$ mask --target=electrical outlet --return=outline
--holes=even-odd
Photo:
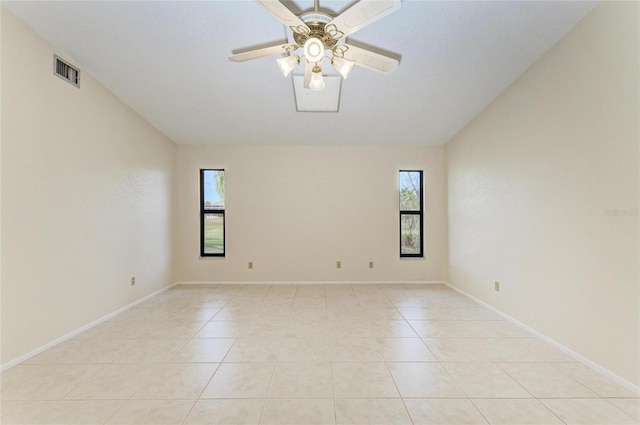
[[[501,291],[500,290],[500,283],[499,281],[495,281],[494,284],[494,290],[497,292]]]
[[[341,269],[342,263],[341,265],[341,261],[337,261],[336,263],[336,267],[337,269]]]
[[[253,269],[253,263],[254,262],[250,261],[248,263],[248,269]]]
[[[369,269],[373,269],[374,267],[374,263],[373,261],[369,261]]]
[[[130,286],[135,286],[136,282],[136,280],[135,276],[132,276],[130,280]]]

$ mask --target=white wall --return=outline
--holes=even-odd
[[[446,215],[443,176],[443,148],[412,147],[404,146],[382,147],[182,146],[178,146],[177,212],[177,276],[183,281],[442,281],[446,258]],[[225,168],[226,189],[227,251],[225,258],[199,258],[199,172],[201,168]],[[398,173],[399,169],[424,169],[425,187],[425,259],[399,259]],[[249,261],[254,263],[253,271],[246,268]],[[368,268],[368,261],[374,261],[374,270]],[[342,261],[342,269],[336,269],[337,260]]]
[[[2,363],[6,364],[41,346],[171,283],[172,231],[172,198],[176,146],[131,110],[84,71],[81,76],[81,89],[76,88],[52,74],[53,54],[65,55],[57,51],[7,11],[2,10],[2,265]],[[130,287],[130,278],[135,274],[138,285]]]
[[[636,385],[640,384],[640,361],[639,188],[640,93],[639,88],[639,2],[603,2],[505,92],[445,146],[448,175],[450,280],[454,285],[494,306]],[[494,281],[501,281],[501,292],[494,292]]]

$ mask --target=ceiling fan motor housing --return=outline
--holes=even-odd
[[[299,32],[294,28],[292,28],[294,41],[302,48],[309,38],[316,38],[322,42],[325,50],[330,50],[336,45],[339,40],[335,38],[325,30],[326,24],[333,20],[332,16],[319,12],[312,12],[301,15],[300,18],[306,25],[310,31]]]

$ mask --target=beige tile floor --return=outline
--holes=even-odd
[[[369,425],[378,424],[640,424],[640,399],[634,394],[443,285],[214,285],[210,286],[177,286],[1,374],[1,424],[340,424]]]

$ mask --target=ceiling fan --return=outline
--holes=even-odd
[[[326,51],[330,56],[331,64],[345,80],[356,65],[385,74],[391,73],[397,68],[398,60],[362,48],[339,42],[346,37],[399,9],[401,0],[361,0],[339,15],[334,17],[319,10],[319,0],[314,0],[314,10],[297,16],[278,0],[254,0],[272,15],[291,30],[293,42],[266,47],[232,55],[229,60],[239,62],[275,55],[288,54],[276,61],[285,78],[300,62],[302,57],[291,54],[299,49],[303,49],[303,56],[305,64],[304,87],[313,90],[322,90],[325,85],[322,75],[322,66]]]

